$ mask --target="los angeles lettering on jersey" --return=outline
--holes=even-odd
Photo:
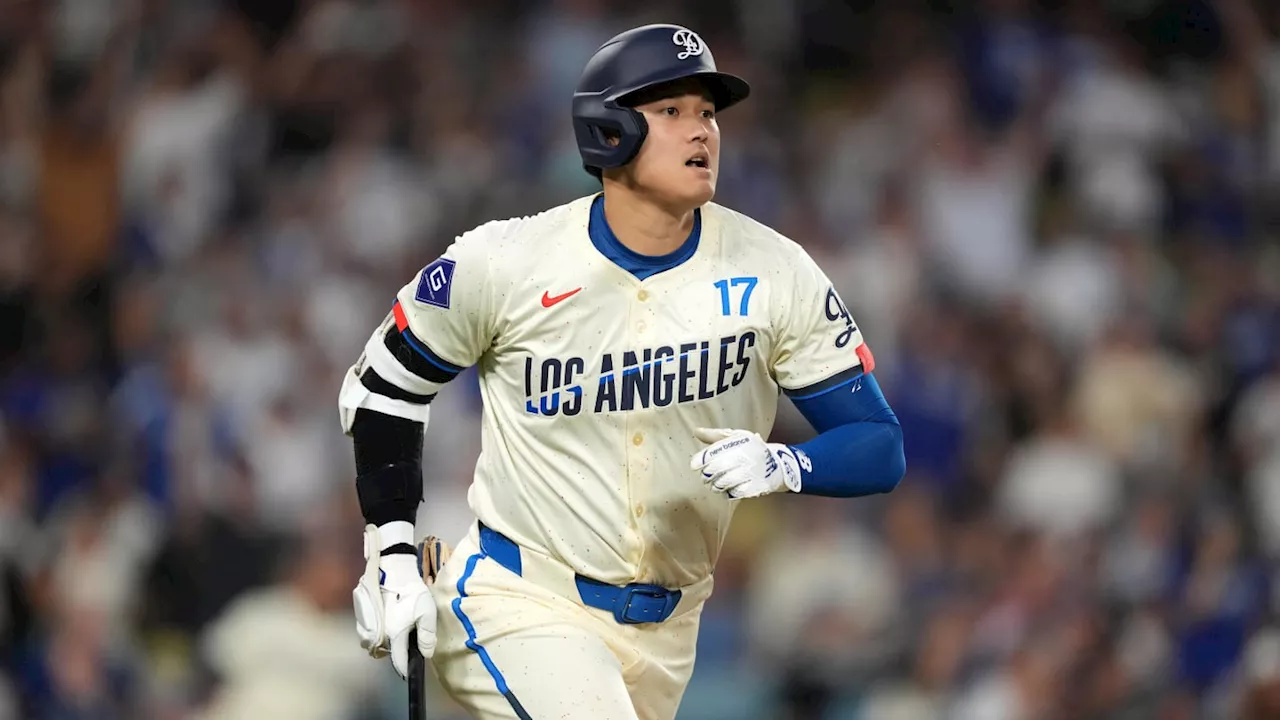
[[[585,407],[596,413],[623,412],[711,399],[736,387],[746,378],[756,340],[753,330],[739,335],[679,344],[605,353],[594,366],[594,378],[584,377],[589,364],[581,357],[535,359],[525,358],[524,380],[527,412],[546,416],[579,414]]]

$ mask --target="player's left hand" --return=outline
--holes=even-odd
[[[759,434],[750,431],[716,428],[697,428],[694,437],[709,445],[691,458],[691,468],[702,472],[704,480],[714,489],[736,499],[750,498],[783,491],[799,492],[801,485],[800,463],[791,448],[783,444],[765,442]]]
[[[411,633],[416,630],[416,638],[419,651],[424,658],[432,658],[436,645],[437,609],[419,559],[412,554],[380,555],[379,529],[370,523],[365,530],[366,569],[353,592],[357,631],[362,646],[374,659],[390,655],[394,670],[402,678],[408,677],[408,645]]]

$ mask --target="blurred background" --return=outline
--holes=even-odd
[[[568,120],[569,94],[585,59],[612,33],[646,21],[686,22],[705,37],[721,65],[753,82],[754,98],[726,114],[719,200],[793,236],[828,270],[878,356],[877,374],[904,427],[909,474],[896,493],[852,502],[777,497],[742,505],[703,623],[698,666],[680,720],[1007,720],[1280,718],[1280,33],[1280,3],[1264,0],[697,0],[0,0],[0,719],[247,718],[378,720],[404,717],[404,685],[357,646],[349,599],[362,564],[350,445],[338,428],[336,388],[397,289],[462,231],[489,219],[529,213],[597,189],[580,167]],[[469,372],[436,399],[426,450],[426,498],[419,529],[457,539],[472,520],[464,498],[478,447],[478,391]],[[812,433],[786,401],[774,439],[803,440]],[[436,720],[458,717],[433,688]]]

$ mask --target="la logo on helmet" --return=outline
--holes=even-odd
[[[690,30],[684,29],[680,29],[675,32],[673,36],[673,44],[684,47],[684,50],[677,54],[677,58],[681,60],[700,55],[704,52],[705,46],[702,40],[697,34]]]

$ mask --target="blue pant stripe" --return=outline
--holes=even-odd
[[[498,690],[508,701],[520,719],[529,720],[529,716],[510,689],[503,675],[498,669],[485,648],[478,642],[474,626],[461,608],[461,600],[467,596],[465,588],[466,582],[473,573],[478,562],[488,556],[482,551],[469,556],[465,569],[456,586],[459,596],[452,601],[451,606],[454,613],[464,627],[468,637],[465,646],[477,654],[485,668],[493,679]]]

